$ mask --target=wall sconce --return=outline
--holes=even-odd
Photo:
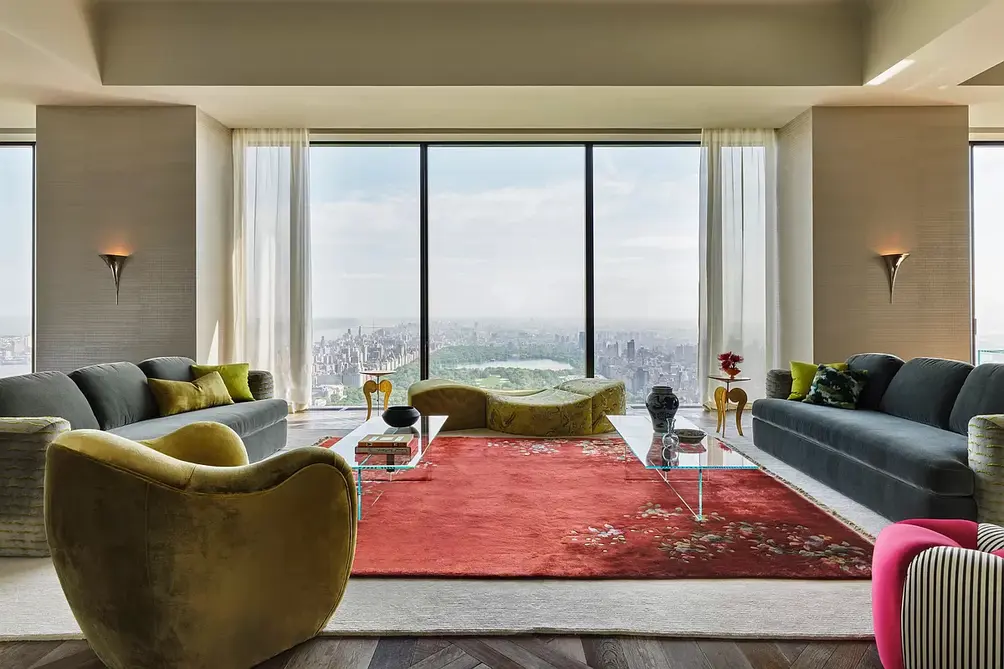
[[[890,254],[884,254],[880,255],[886,269],[889,284],[890,304],[894,302],[894,292],[895,284],[898,272],[903,262],[909,257],[910,253],[892,253]]]
[[[119,305],[119,291],[122,272],[130,256],[126,255],[112,254],[99,254],[99,256],[110,269],[112,273],[115,289],[115,304]]]

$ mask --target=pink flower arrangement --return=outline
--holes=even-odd
[[[738,365],[744,361],[743,357],[730,351],[718,355],[718,359],[721,365],[722,372],[735,374],[739,372]]]

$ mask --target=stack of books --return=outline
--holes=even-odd
[[[415,437],[413,433],[405,434],[376,434],[368,435],[360,439],[355,449],[356,454],[399,456],[410,456],[412,452],[411,444]]]

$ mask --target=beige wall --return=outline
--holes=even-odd
[[[229,131],[191,107],[71,107],[39,106],[37,124],[37,218],[36,365],[39,370],[53,369],[67,371],[89,364],[121,360],[137,361],[158,355],[182,355],[210,361],[219,349],[225,308],[231,179]],[[122,250],[133,254],[122,276],[120,305],[115,304],[111,275],[97,254]]]
[[[232,3],[102,3],[99,21],[102,80],[106,85],[235,86],[854,86],[861,85],[863,26],[859,12],[847,3],[826,3],[743,6],[735,3],[425,2],[268,2],[242,3],[236,12]]]
[[[969,360],[971,356],[968,112],[966,107],[816,107],[811,114],[813,321],[813,358],[818,361],[840,360],[856,352],[883,351],[905,357],[932,356]],[[886,275],[878,253],[910,251],[896,284],[895,303],[890,304]]]
[[[812,223],[812,110],[802,114],[778,131],[778,264],[780,329],[780,360],[813,361],[813,306]]]
[[[231,131],[200,111],[197,116],[196,139],[197,203],[196,232],[197,353],[196,358],[201,363],[215,364],[219,362],[221,351],[226,350],[228,302],[227,287],[229,283],[232,218],[232,188],[233,184]]]

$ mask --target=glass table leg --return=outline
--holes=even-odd
[[[357,484],[357,520],[362,520],[362,498],[363,494],[362,485],[362,470],[357,470],[356,480]]]
[[[703,514],[703,469],[698,469],[698,507],[697,520],[701,521],[704,519]]]

